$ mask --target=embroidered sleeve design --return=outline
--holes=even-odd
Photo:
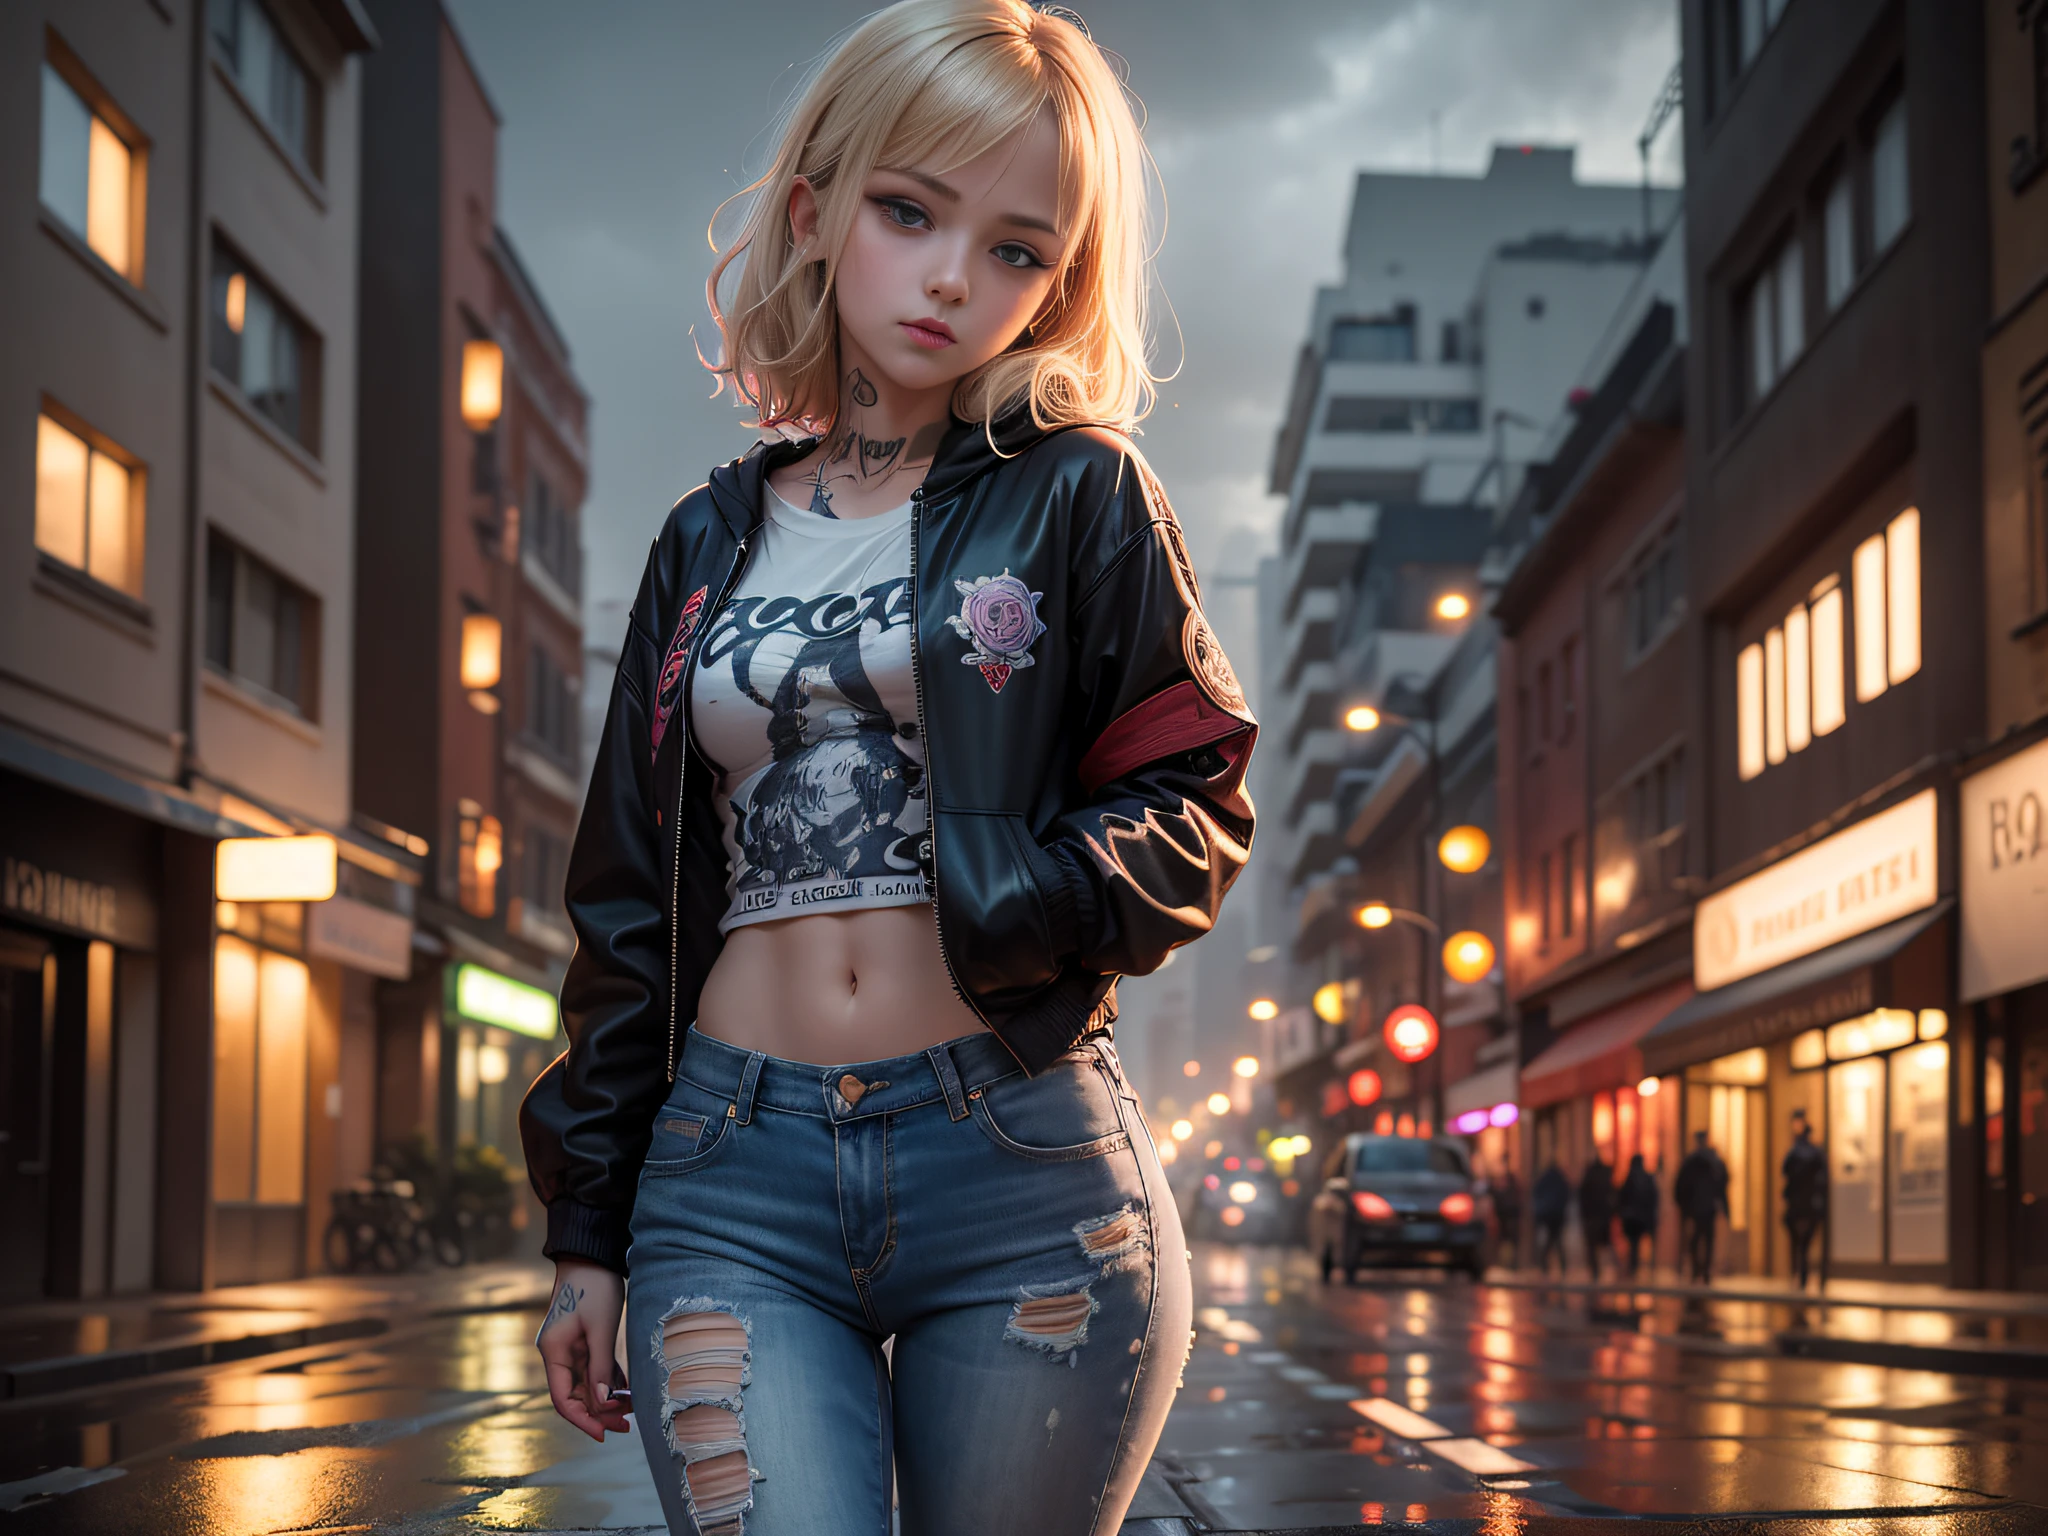
[[[670,719],[681,697],[691,642],[706,600],[708,588],[701,586],[688,597],[682,608],[660,672],[650,730],[650,757],[657,757]]]
[[[1043,593],[1030,591],[1026,583],[1005,570],[999,575],[954,581],[961,598],[961,612],[945,622],[971,646],[962,663],[979,667],[992,692],[1000,693],[1014,670],[1035,665],[1029,650],[1046,628],[1036,612]]]

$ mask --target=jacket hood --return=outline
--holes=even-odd
[[[988,426],[954,417],[939,446],[922,486],[927,498],[937,498],[1016,457],[1043,440],[1080,423],[1064,423],[1041,428],[1033,420],[1027,403],[1012,408]],[[773,469],[802,457],[817,444],[817,437],[792,440],[761,440],[744,455],[713,470],[709,482],[713,502],[737,538],[745,535],[761,520],[763,482]]]

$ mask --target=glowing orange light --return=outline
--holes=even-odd
[[[1454,872],[1465,873],[1475,872],[1484,866],[1490,854],[1490,839],[1483,829],[1470,825],[1461,825],[1449,829],[1439,841],[1438,850],[1441,862]]]
[[[1476,931],[1465,931],[1453,935],[1445,943],[1442,954],[1445,972],[1460,983],[1476,983],[1488,975],[1494,967],[1495,948],[1485,935]]]
[[[1451,621],[1462,620],[1470,614],[1472,605],[1470,599],[1461,592],[1448,592],[1439,597],[1435,606],[1435,611],[1438,617]]]
[[[1351,1073],[1347,1082],[1347,1094],[1353,1104],[1363,1107],[1370,1105],[1379,1099],[1383,1089],[1382,1081],[1378,1073],[1369,1068],[1362,1068]]]
[[[1360,926],[1369,929],[1379,929],[1387,926],[1394,920],[1391,908],[1382,903],[1369,903],[1359,908],[1356,914],[1356,919]]]
[[[1364,733],[1376,730],[1381,723],[1381,716],[1378,710],[1368,705],[1361,705],[1350,708],[1344,715],[1344,725],[1353,732]]]
[[[1376,1135],[1387,1136],[1393,1134],[1395,1122],[1394,1117],[1391,1111],[1382,1110],[1375,1119],[1374,1126],[1374,1131]]]
[[[1248,1014],[1254,1020],[1263,1022],[1276,1018],[1280,1010],[1276,1000],[1262,997],[1254,1000],[1248,1006]]]
[[[1388,1047],[1398,1060],[1411,1064],[1424,1060],[1435,1050],[1439,1037],[1439,1026],[1433,1015],[1426,1008],[1411,1004],[1393,1010],[1386,1019],[1383,1032]]]

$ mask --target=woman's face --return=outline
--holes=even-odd
[[[878,169],[869,176],[836,273],[839,325],[858,352],[900,388],[921,391],[949,385],[1008,348],[1042,309],[1066,249],[1058,221],[1059,133],[1048,110],[1015,136],[965,164],[939,170],[926,164]],[[792,197],[793,230],[801,241],[815,230],[816,214],[809,187],[800,182]]]

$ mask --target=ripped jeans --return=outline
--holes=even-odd
[[[1087,1041],[1038,1076],[1028,1078],[992,1035],[969,1036],[916,1055],[827,1068],[751,1053],[690,1031],[670,1096],[657,1117],[632,1220],[626,1335],[636,1420],[671,1532],[693,1536],[888,1536],[894,1478],[904,1536],[1072,1536],[1117,1530],[1163,1427],[1190,1343],[1192,1291],[1181,1224],[1134,1094],[1108,1042]]]

